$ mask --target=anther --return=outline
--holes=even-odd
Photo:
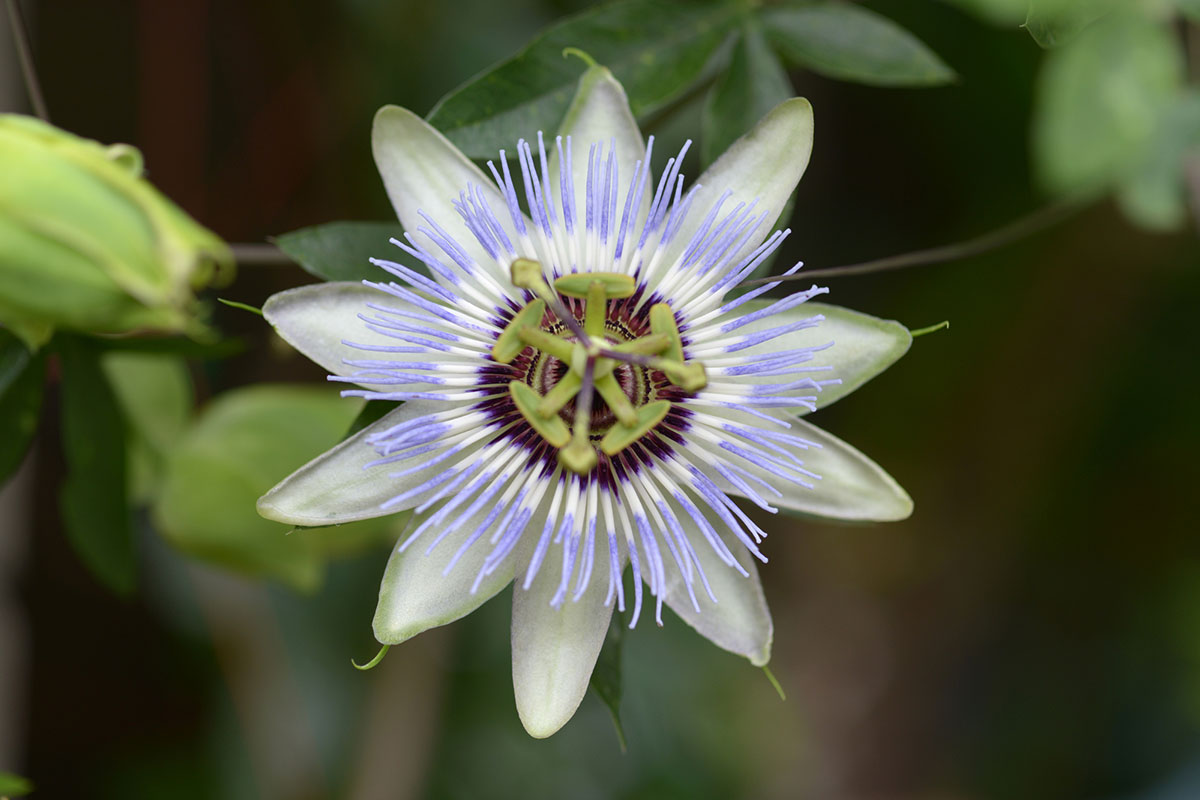
[[[545,312],[546,304],[540,299],[535,299],[516,314],[497,338],[492,349],[492,358],[499,363],[506,364],[510,363],[525,349],[526,344],[521,337],[521,332],[527,328],[534,328],[540,324]]]
[[[591,286],[597,282],[602,285],[608,298],[618,299],[632,296],[636,290],[636,283],[631,275],[612,272],[584,272],[564,275],[555,280],[555,289],[563,295],[581,299],[590,299]]]

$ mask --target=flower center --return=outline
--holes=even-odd
[[[509,364],[529,346],[537,352],[524,380],[512,380],[508,386],[515,406],[532,428],[558,450],[559,460],[567,468],[584,475],[598,464],[597,449],[611,457],[648,434],[670,411],[670,401],[655,398],[653,373],[688,392],[702,390],[707,381],[703,365],[683,359],[682,342],[672,309],[665,303],[654,304],[649,311],[650,333],[637,337],[618,321],[609,319],[609,301],[632,297],[637,287],[630,275],[606,272],[575,273],[558,278],[551,289],[537,262],[518,258],[512,265],[513,284],[532,291],[537,297],[515,315],[494,343],[492,357],[499,363]],[[585,301],[582,321],[564,306],[563,296]],[[558,320],[546,323],[547,306]]]

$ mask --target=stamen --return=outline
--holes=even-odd
[[[541,400],[537,408],[537,413],[545,418],[555,414],[573,398],[577,395],[582,384],[582,379],[578,372],[570,369],[559,381]]]
[[[611,272],[586,272],[564,275],[555,280],[554,287],[561,295],[582,299],[588,298],[592,283],[601,283],[605,290],[607,297],[615,299],[630,297],[636,292],[636,284],[632,276],[626,274]]]
[[[681,362],[683,361],[682,340],[675,319],[674,313],[667,303],[657,303],[650,308],[650,315],[651,331],[656,334],[662,334],[669,338],[670,346],[667,352],[663,354],[666,358]]]
[[[572,357],[574,347],[570,342],[539,329],[530,327],[519,329],[518,334],[523,342],[558,359],[569,362]]]
[[[536,391],[521,381],[512,381],[509,385],[510,394],[517,409],[533,429],[554,447],[561,448],[566,446],[571,439],[570,433],[564,421],[557,416],[543,417],[538,411],[537,407],[541,399]]]
[[[511,278],[514,285],[531,291],[545,302],[553,310],[555,314],[585,345],[590,344],[589,338],[574,316],[563,305],[558,296],[545,281],[540,263],[530,259],[518,258],[511,264]]]
[[[578,474],[585,474],[597,465],[598,459],[590,440],[591,409],[595,384],[593,378],[595,358],[589,358],[586,364],[576,406],[573,435],[570,445],[559,450],[558,457],[563,466]]]
[[[496,340],[492,349],[492,358],[499,363],[506,364],[510,363],[526,348],[526,343],[522,340],[520,335],[523,329],[540,324],[545,312],[546,304],[542,299],[535,299],[515,315]]]
[[[670,409],[670,402],[663,400],[650,403],[637,409],[637,420],[634,426],[616,425],[611,428],[601,441],[601,450],[610,457],[615,455],[634,443],[647,433],[665,418]]]
[[[596,389],[614,413],[621,424],[630,427],[636,426],[638,420],[637,412],[614,376],[610,373],[603,378],[595,380]]]

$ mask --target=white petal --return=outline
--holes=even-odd
[[[400,478],[393,478],[388,475],[409,464],[366,466],[380,456],[366,441],[367,437],[398,424],[450,408],[450,404],[431,401],[410,401],[302,467],[279,483],[257,502],[260,516],[289,524],[312,527],[330,525],[387,515],[419,505],[422,497],[384,509],[382,504],[409,489],[420,485],[447,468],[449,462],[442,462]]]
[[[793,511],[818,517],[846,521],[894,521],[907,518],[913,511],[912,500],[893,478],[878,465],[849,444],[787,412],[776,409],[763,409],[766,413],[789,424],[790,428],[775,426],[735,409],[703,409],[708,413],[747,428],[792,434],[817,446],[806,448],[776,443],[803,463],[803,468],[820,476],[819,480],[808,478],[814,488],[806,488],[784,477],[784,470],[756,465],[696,436],[691,437],[698,447],[708,453],[707,462],[717,459],[735,464],[778,490],[783,496],[763,495],[773,505]],[[745,495],[701,462],[696,462],[728,495]],[[729,433],[717,429],[716,434],[740,446],[755,447]]]
[[[586,693],[594,666],[607,632],[613,607],[604,605],[609,567],[609,554],[605,536],[596,535],[594,569],[588,585],[579,601],[572,601],[570,593],[559,609],[549,604],[558,589],[562,573],[561,560],[547,558],[529,590],[514,584],[512,628],[513,681],[517,708],[522,722],[529,734],[538,738],[548,737],[560,729],[573,715]],[[577,573],[583,559],[581,555],[574,566]]]
[[[585,207],[589,147],[593,144],[601,145],[598,156],[607,154],[610,144],[615,142],[619,196],[618,214],[621,213],[629,184],[633,177],[636,163],[644,159],[646,150],[643,138],[631,111],[625,91],[607,68],[597,66],[589,69],[581,76],[576,94],[558,131],[563,140],[564,154],[568,135],[572,140],[572,171],[576,217],[581,224],[580,214]],[[560,171],[557,150],[555,146],[551,156],[551,190],[561,210]],[[653,184],[647,179],[640,215],[644,218]],[[549,152],[554,143],[546,142]]]
[[[750,575],[744,576],[721,560],[689,517],[682,515],[679,519],[692,544],[717,602],[713,601],[698,584],[694,592],[701,611],[696,612],[677,568],[668,571],[668,592],[665,603],[698,632],[723,649],[745,657],[756,666],[762,666],[769,662],[773,637],[773,624],[760,582],[755,560],[719,519],[710,514],[709,520],[733,556]]]
[[[374,158],[390,200],[403,227],[423,246],[436,253],[441,253],[429,237],[418,232],[418,228],[429,225],[418,213],[423,211],[439,223],[474,260],[507,285],[509,275],[497,268],[495,262],[470,231],[452,203],[471,185],[477,185],[511,239],[515,240],[506,205],[492,181],[439,132],[414,113],[398,106],[384,106],[375,115],[372,137]]]
[[[681,255],[709,211],[725,191],[732,192],[726,208],[732,210],[738,203],[758,201],[757,212],[767,212],[762,231],[775,222],[806,168],[812,150],[813,118],[811,105],[804,98],[793,98],[782,103],[766,115],[748,132],[731,145],[696,181],[702,187],[697,191],[692,208],[664,255],[664,263],[671,263]],[[751,238],[733,258],[735,264],[757,246],[765,236]]]
[[[510,583],[518,567],[523,569],[528,560],[529,540],[528,532],[495,571],[481,580],[475,592],[471,591],[484,561],[492,549],[488,541],[492,530],[470,545],[447,573],[446,568],[464,542],[486,518],[492,507],[490,504],[468,519],[427,554],[428,542],[419,538],[403,552],[394,549],[383,577],[373,628],[377,640],[385,644],[398,644],[424,631],[459,619],[476,609]],[[408,530],[413,531],[437,511],[436,507],[413,517]],[[529,525],[540,524],[541,517],[535,516]]]
[[[747,335],[790,324],[820,315],[825,318],[813,327],[798,329],[729,354],[747,362],[753,358],[795,349],[832,345],[826,349],[815,352],[811,361],[794,365],[799,374],[794,376],[753,374],[737,376],[736,380],[748,383],[782,383],[797,377],[811,377],[817,380],[840,379],[841,383],[826,385],[819,393],[807,390],[799,393],[816,396],[818,408],[826,407],[850,393],[889,367],[909,350],[912,340],[910,331],[898,322],[878,318],[841,307],[814,302],[805,302],[793,308],[746,324],[703,346],[711,352],[719,344],[733,344]],[[723,316],[711,324],[719,326],[766,307],[773,301],[751,300],[737,308],[735,313]],[[833,369],[821,372],[802,372],[806,366],[828,366]],[[797,413],[808,413],[808,409],[797,406]]]
[[[400,362],[454,362],[468,364],[476,360],[468,356],[429,351],[415,353],[373,352],[351,346],[348,342],[373,346],[412,346],[408,343],[372,330],[358,315],[376,316],[377,312],[368,307],[369,303],[427,317],[427,313],[403,300],[359,283],[332,282],[302,286],[272,295],[263,307],[263,315],[284,340],[332,374],[350,376],[360,368],[344,363],[353,360],[382,359]],[[469,338],[462,329],[440,320],[397,318],[402,321],[430,327],[461,340]],[[427,391],[436,387],[431,384],[405,384],[405,391]],[[459,345],[458,341],[434,338],[439,343]]]
[[[820,449],[804,451],[806,464],[822,478],[812,491],[797,488],[785,493],[786,506],[793,510],[821,517],[850,521],[896,521],[909,517],[914,509],[912,500],[896,481],[876,463],[847,443],[806,421],[787,415],[794,432],[811,442],[820,445]]]

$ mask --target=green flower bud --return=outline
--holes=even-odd
[[[200,328],[194,291],[220,277],[227,280],[232,274],[232,253],[216,235],[199,225],[142,178],[142,154],[129,145],[106,146],[73,135],[35,119],[17,115],[0,115],[0,246],[0,323],[37,346],[56,326],[98,333],[124,333],[141,330],[197,332]]]

